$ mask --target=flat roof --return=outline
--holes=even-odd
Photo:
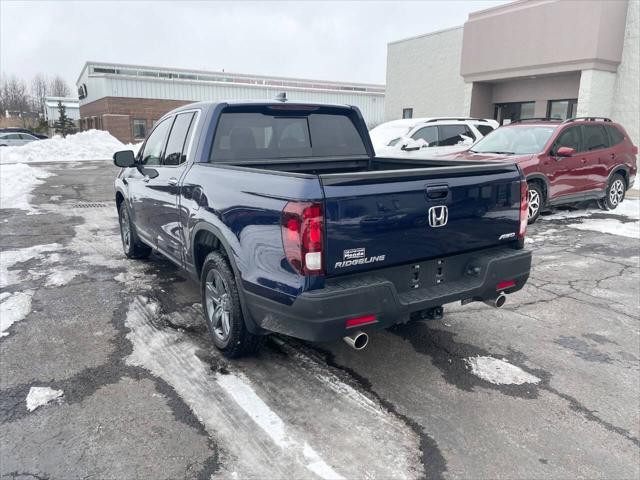
[[[232,83],[255,85],[291,87],[315,89],[327,89],[343,91],[353,91],[371,93],[385,93],[385,85],[364,83],[321,80],[286,77],[236,73],[223,71],[213,71],[127,64],[105,62],[86,61],[75,84],[80,85],[80,80],[85,71],[90,67],[97,68],[105,71],[89,73],[92,75],[117,75],[138,77],[147,79],[154,78],[176,80],[224,81]]]
[[[413,40],[425,37],[432,36],[463,28],[462,24],[457,26],[451,27],[430,32],[423,34],[418,35],[397,40],[388,43],[387,45],[391,45],[404,42]]]

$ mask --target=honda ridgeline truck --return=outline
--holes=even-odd
[[[351,106],[272,102],[195,103],[173,110],[160,119],[136,155],[131,151],[116,152],[113,162],[121,168],[114,185],[124,252],[130,258],[147,257],[154,249],[188,271],[200,282],[204,315],[214,343],[226,356],[235,357],[255,351],[266,333],[275,332],[311,341],[332,341],[343,337],[354,348],[365,348],[368,329],[383,328],[415,319],[440,317],[443,303],[481,301],[500,307],[508,294],[521,289],[530,275],[531,253],[523,249],[527,217],[527,186],[519,166],[503,162],[433,161],[376,157],[360,110]]]

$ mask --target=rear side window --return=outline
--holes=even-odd
[[[601,125],[583,125],[583,136],[584,140],[585,150],[589,151],[594,150],[605,148],[609,147],[609,142],[604,127]]]
[[[624,142],[623,141],[625,137],[619,129],[613,126],[606,125],[608,126],[604,127],[608,130],[611,141],[611,145],[616,145],[622,142]]]
[[[494,130],[493,126],[482,124],[476,124],[475,126],[478,131],[484,136],[488,135],[488,134]]]
[[[353,122],[346,115],[299,112],[287,112],[286,116],[277,113],[251,112],[231,112],[222,114],[215,133],[214,142],[209,162],[238,161],[260,159],[296,158],[365,155],[366,151],[361,138]]]
[[[439,146],[453,146],[465,140],[463,136],[470,138],[471,140],[475,140],[475,137],[467,125],[462,124],[458,125],[442,125],[438,127],[440,130],[440,137]]]
[[[186,152],[188,135],[195,113],[191,112],[177,115],[176,119],[173,124],[168,140],[163,162],[162,164],[168,166],[175,166],[183,163],[186,159]]]

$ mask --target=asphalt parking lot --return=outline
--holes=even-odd
[[[232,362],[221,358],[208,339],[200,314],[198,286],[156,254],[147,261],[129,261],[122,255],[112,188],[115,169],[107,162],[37,165],[52,174],[34,189],[30,210],[1,209],[1,300],[13,321],[0,339],[1,380],[0,385],[0,475],[4,478],[37,479],[226,478],[639,478],[640,466],[640,246],[637,238],[588,230],[573,213],[546,216],[529,229],[527,247],[534,251],[534,268],[527,286],[498,311],[482,304],[446,305],[443,320],[408,324],[372,334],[368,348],[358,353],[343,343],[309,344],[273,335],[259,356]],[[46,387],[55,399],[33,409],[32,387]],[[588,219],[629,226],[627,217],[594,213]]]

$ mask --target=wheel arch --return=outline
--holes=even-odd
[[[222,253],[229,262],[235,278],[240,300],[241,309],[248,329],[251,333],[261,333],[262,331],[257,325],[251,316],[247,306],[244,291],[241,274],[236,261],[234,251],[231,246],[222,233],[218,228],[208,223],[202,222],[195,226],[192,234],[191,249],[190,254],[192,258],[194,271],[199,281],[204,261],[209,254],[214,251],[218,251]]]
[[[543,205],[547,204],[549,197],[549,184],[548,180],[545,175],[539,174],[533,174],[526,177],[527,184],[534,183],[538,184],[542,187],[543,191]]]
[[[629,167],[621,164],[614,167],[610,173],[607,180],[607,186],[608,186],[612,178],[615,174],[621,174],[625,182],[626,188],[629,188],[630,175],[629,171]]]

